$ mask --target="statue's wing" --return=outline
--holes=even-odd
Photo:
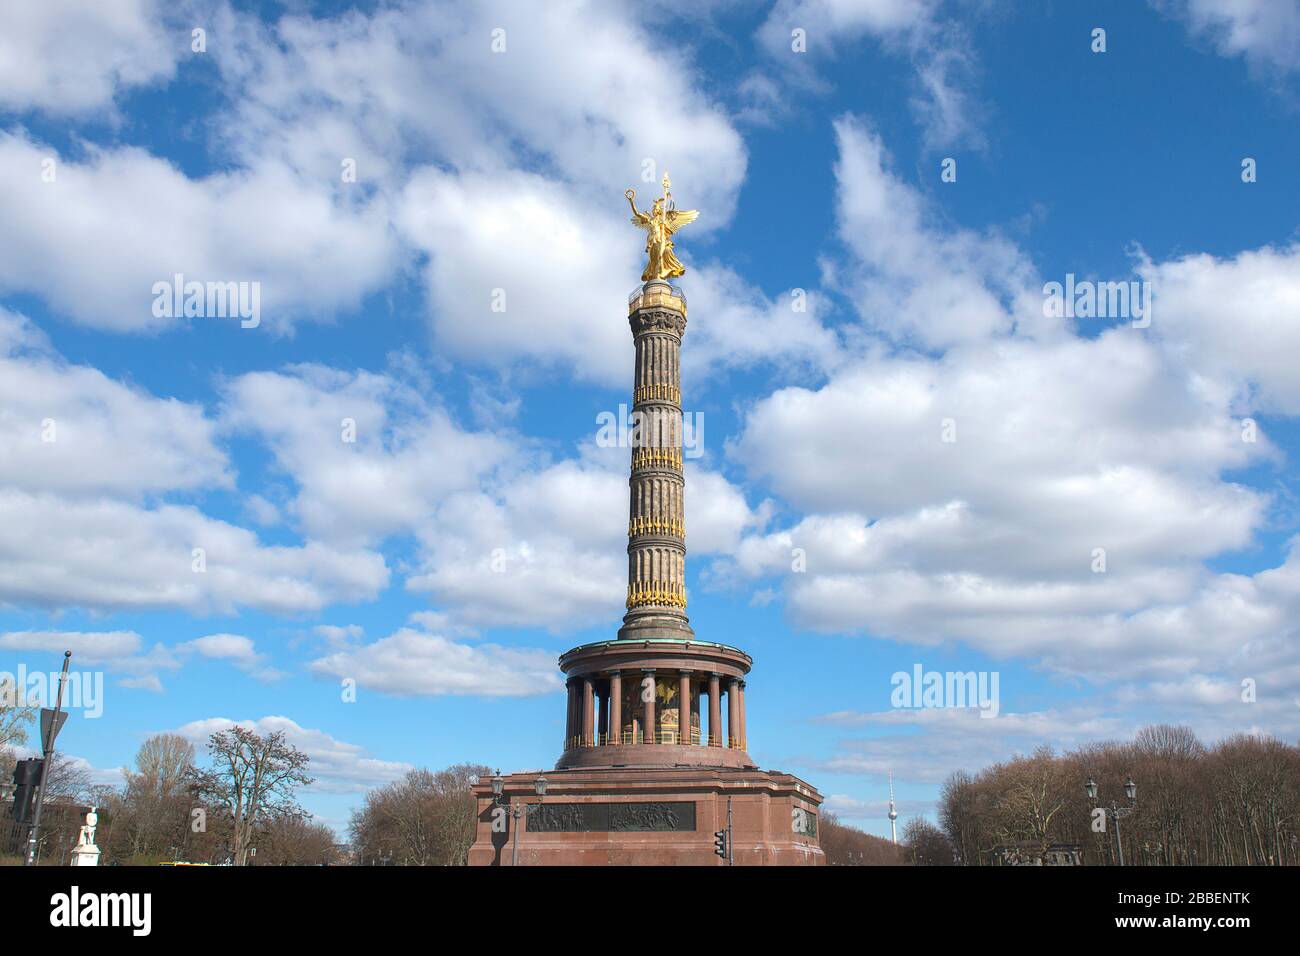
[[[647,214],[636,212],[633,218],[630,220],[632,224],[642,228],[648,228],[652,222],[651,217]]]
[[[667,215],[667,229],[670,234],[673,233],[682,226],[690,223],[696,220],[699,214],[697,210],[670,210]]]

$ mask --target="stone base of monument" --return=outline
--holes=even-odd
[[[100,850],[97,846],[91,845],[78,845],[73,850],[71,856],[70,865],[75,866],[98,866],[100,855]]]
[[[823,865],[826,860],[817,840],[817,811],[823,797],[812,787],[791,774],[753,769],[646,766],[588,768],[545,771],[548,787],[539,809],[517,820],[496,808],[490,781],[482,780],[474,788],[478,812],[476,838],[469,855],[469,865],[512,865],[513,827],[518,826],[518,865],[684,865],[721,866],[727,863],[715,853],[715,832],[727,827],[728,800],[731,805],[735,865]],[[505,776],[501,800],[515,806],[540,803],[533,787],[537,771]]]

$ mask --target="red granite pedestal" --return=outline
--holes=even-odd
[[[502,800],[512,806],[541,803],[544,808],[519,820],[518,855],[519,865],[727,865],[715,852],[714,833],[727,827],[728,800],[731,804],[735,865],[820,865],[826,862],[817,837],[817,809],[823,799],[816,790],[792,774],[754,769],[643,767],[573,769],[516,773],[505,778]],[[473,788],[479,806],[476,839],[469,853],[469,865],[511,865],[514,817],[496,810],[490,781],[482,780]],[[543,772],[549,784],[540,802],[534,790],[534,779]]]

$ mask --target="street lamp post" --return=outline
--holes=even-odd
[[[1114,822],[1119,865],[1124,867],[1125,863],[1122,844],[1120,820],[1136,809],[1137,787],[1130,774],[1126,780],[1124,787],[1124,793],[1129,802],[1128,806],[1122,806],[1115,802],[1108,806],[1098,803],[1098,786],[1091,775],[1085,785],[1086,792],[1095,809],[1102,809],[1106,816]]]
[[[518,865],[518,846],[520,821],[540,809],[548,784],[546,777],[539,775],[534,781],[534,788],[539,798],[538,803],[523,803],[517,806],[511,804],[509,800],[503,798],[504,781],[498,769],[491,780],[494,804],[505,810],[512,820],[512,867]]]

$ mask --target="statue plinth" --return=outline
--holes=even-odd
[[[97,866],[99,861],[101,850],[95,845],[85,846],[79,845],[72,850],[70,865],[75,866]]]

